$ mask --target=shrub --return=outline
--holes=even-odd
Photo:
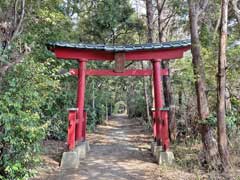
[[[58,86],[58,82],[49,76],[45,75],[48,67],[42,63],[36,63],[31,59],[27,59],[25,62],[17,66],[13,71],[9,72],[5,79],[1,92],[0,109],[0,163],[0,179],[17,180],[22,180],[27,179],[33,172],[34,164],[39,161],[38,154],[40,151],[40,143],[45,137],[46,131],[48,124],[47,122],[42,120],[43,113],[41,108],[49,97]]]

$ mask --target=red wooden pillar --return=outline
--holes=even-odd
[[[69,150],[73,150],[75,147],[75,131],[76,121],[77,109],[75,108],[73,109],[69,109],[68,112],[69,110],[68,118],[69,122],[68,127],[68,135],[67,140],[68,148]]]
[[[162,140],[163,150],[166,151],[168,150],[169,146],[169,134],[168,130],[169,132],[168,125],[168,111],[169,113],[168,109],[164,109],[162,110],[161,111],[162,127]]]
[[[76,133],[75,140],[78,141],[84,141],[83,136],[84,130],[83,132],[84,124],[84,103],[85,93],[86,75],[86,59],[81,59],[79,60],[78,77],[78,83],[77,100],[77,106],[78,110],[77,117],[78,122],[76,125]]]
[[[153,75],[154,83],[153,81],[154,88],[154,92],[155,98],[154,96],[155,108],[155,125],[153,126],[156,126],[156,140],[158,145],[161,145],[161,138],[162,140],[161,133],[162,133],[161,130],[162,126],[161,125],[161,115],[160,110],[163,106],[162,93],[162,88],[161,71],[161,60],[153,60]]]
[[[86,131],[87,117],[87,113],[84,109],[84,115],[83,113],[84,117],[83,128],[83,139],[85,142],[86,136]]]
[[[154,141],[156,141],[156,125],[155,116],[156,118],[155,113],[155,108],[152,108],[152,112],[153,126],[153,133]],[[155,104],[152,105],[155,106]],[[153,96],[153,98],[154,98],[154,97]]]
[[[157,136],[156,133],[156,123],[155,116],[156,118],[155,111],[155,102],[154,87],[154,78],[152,78],[151,83],[152,90],[151,90],[153,102],[152,103],[152,112],[153,126],[153,133],[154,141],[155,143],[157,139],[156,136]],[[153,67],[152,68],[153,70]]]

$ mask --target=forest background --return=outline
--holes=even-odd
[[[0,179],[26,179],[34,174],[34,168],[40,161],[39,156],[42,141],[48,139],[65,140],[67,127],[67,108],[75,107],[77,79],[69,75],[68,70],[77,66],[75,61],[62,61],[55,59],[51,52],[47,50],[46,43],[56,41],[109,44],[113,45],[151,43],[188,39],[192,36],[194,27],[200,39],[196,42],[200,49],[201,66],[204,71],[198,75],[190,50],[182,60],[172,61],[161,66],[170,67],[170,77],[164,80],[166,106],[170,107],[170,121],[171,141],[176,144],[183,142],[187,144],[200,143],[205,131],[209,132],[213,138],[217,140],[218,76],[220,32],[222,25],[221,0],[215,0],[188,1],[168,0],[68,0],[0,0],[0,7],[0,112]],[[147,78],[131,77],[127,78],[117,77],[88,77],[86,91],[86,102],[85,107],[88,113],[88,131],[93,131],[97,124],[102,123],[110,113],[118,112],[119,102],[124,102],[127,106],[129,118],[140,117],[147,128],[151,127],[150,109],[152,105],[151,90],[151,80]],[[240,2],[236,0],[228,1],[228,32],[226,77],[224,101],[226,105],[226,116],[227,138],[231,153],[240,154],[238,147],[240,143],[239,137],[240,107]],[[205,86],[203,92],[206,96],[208,112],[206,117],[202,117],[198,110],[199,104],[196,82],[200,76]],[[88,68],[111,68],[112,64],[108,62],[90,62]],[[145,62],[141,63],[137,62],[128,64],[126,68],[144,68],[150,66]],[[191,12],[198,14],[195,25],[193,15],[191,18]],[[206,161],[212,162],[212,158],[204,157]]]

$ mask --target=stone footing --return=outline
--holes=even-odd
[[[69,152],[64,152],[62,156],[61,163],[60,167],[64,169],[67,169],[78,168],[79,164],[79,158],[77,152],[73,151]]]
[[[159,165],[169,165],[173,164],[174,160],[174,156],[173,152],[169,151],[165,151],[167,152],[160,152],[157,158],[157,161]]]
[[[90,147],[88,141],[83,141],[85,142],[81,142],[78,146],[77,145],[74,151],[77,152],[78,156],[80,160],[86,158],[87,151],[88,153],[90,151]]]
[[[157,147],[157,143],[153,141],[152,143],[151,141],[151,151],[154,156],[155,148]]]
[[[78,145],[77,145],[73,151],[65,152],[64,151],[61,161],[61,165],[59,166],[63,169],[79,168],[78,167],[81,159],[82,160],[87,157],[86,156],[87,152],[91,151],[90,150],[89,142],[87,141],[83,141],[85,142],[82,142]]]
[[[157,146],[156,142],[152,142],[151,147],[151,151],[156,161],[159,165],[169,165],[173,164],[174,160],[174,156],[173,152],[169,151],[163,151],[163,150],[162,146]]]

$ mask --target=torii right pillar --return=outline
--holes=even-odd
[[[162,78],[161,59],[154,59],[156,60],[152,60],[153,66],[153,75],[154,95],[154,101],[155,107],[154,106],[155,111],[153,119],[154,117],[155,138],[154,136],[155,141],[153,147],[153,154],[159,164],[172,164],[174,159],[174,155],[173,154],[169,149],[169,143],[168,122],[168,111],[165,109],[163,109],[162,80]]]

